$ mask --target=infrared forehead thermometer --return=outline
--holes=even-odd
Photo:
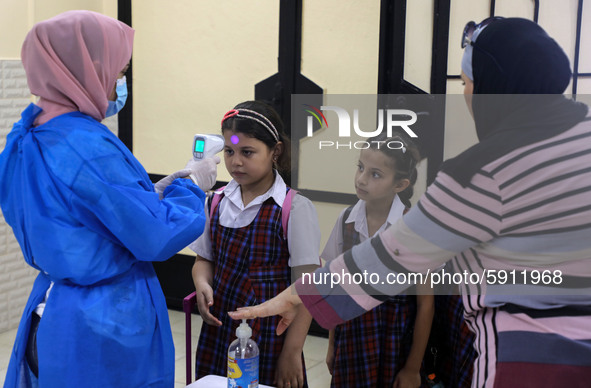
[[[219,135],[211,134],[195,134],[193,142],[193,156],[194,160],[201,160],[205,158],[214,156],[214,155],[223,150],[225,141],[223,136]]]
[[[194,160],[198,161],[208,157],[211,157],[223,150],[225,141],[223,135],[209,134],[196,134],[194,136],[192,150]],[[198,185],[196,178],[191,173],[190,177],[193,182]]]

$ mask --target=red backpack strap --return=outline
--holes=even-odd
[[[226,187],[224,186],[217,190],[221,192],[219,192],[214,192],[211,198],[210,212],[210,221],[213,217],[213,214],[217,205],[218,205],[222,197],[221,193],[222,190]]]
[[[285,199],[282,206],[282,225],[284,233],[284,237],[287,241],[288,220],[289,220],[293,197],[298,193],[296,190],[290,188],[286,195]]]

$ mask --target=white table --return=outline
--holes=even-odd
[[[228,385],[226,377],[212,375],[208,375],[194,382],[185,388],[227,388]],[[272,388],[272,387],[265,385],[259,384],[259,388]]]

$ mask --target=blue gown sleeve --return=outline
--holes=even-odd
[[[205,221],[204,208],[204,193],[193,183],[184,179],[177,179],[167,189],[164,197],[161,201],[157,193],[146,190],[136,183],[123,184],[101,179],[89,166],[81,171],[73,183],[72,194],[69,202],[74,216],[78,215],[82,222],[90,228],[103,233],[105,237],[124,246],[139,260],[160,261],[168,259],[190,243],[202,233]],[[128,179],[132,180],[134,176],[130,175]],[[95,182],[87,182],[90,178]],[[119,176],[117,180],[126,176]]]
[[[54,160],[49,165],[57,181],[66,186],[58,190],[66,195],[66,202],[72,216],[77,219],[85,226],[115,244],[121,245],[131,252],[136,259],[147,261],[160,261],[168,259],[193,241],[202,233],[205,221],[204,206],[205,193],[187,179],[177,179],[166,189],[162,201],[154,190],[146,172],[136,159],[116,138],[102,132],[98,140],[96,132],[79,130],[69,134],[66,141],[58,146],[54,145],[46,150],[47,160]],[[85,145],[84,152],[80,152],[79,145]]]

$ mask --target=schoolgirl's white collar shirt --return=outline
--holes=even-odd
[[[343,253],[344,238],[342,230],[342,222],[346,208],[341,212],[322,253],[321,258],[328,261],[333,259]],[[360,243],[370,238],[368,230],[365,201],[359,199],[351,211],[344,223],[354,223],[354,229],[360,236]],[[397,221],[403,214],[406,207],[397,195],[393,201],[386,221],[376,232],[374,236],[378,234]]]
[[[288,222],[288,237],[287,242],[290,255],[289,266],[294,267],[313,264],[319,265],[320,229],[316,209],[310,200],[300,195],[294,195]],[[257,197],[245,206],[242,200],[240,185],[232,179],[220,192],[224,192],[224,196],[219,204],[219,221],[221,226],[232,228],[242,228],[252,223],[256,217],[262,205],[267,199],[272,198],[279,206],[283,206],[285,200],[287,187],[279,173],[275,170],[275,179],[271,188],[263,194]],[[196,254],[208,260],[212,260],[210,233],[209,211],[206,211],[207,221],[202,235],[188,247],[196,253]]]

